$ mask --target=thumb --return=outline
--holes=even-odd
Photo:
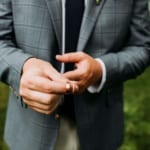
[[[81,56],[78,52],[74,52],[72,53],[67,53],[63,55],[56,55],[56,60],[61,61],[59,62],[70,63],[75,63],[80,61],[81,60]]]

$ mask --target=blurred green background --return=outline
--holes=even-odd
[[[124,101],[125,103],[124,109],[125,115],[125,138],[124,143],[121,148],[121,150],[150,150],[150,68],[148,68],[144,73],[135,80],[131,80],[125,83]],[[6,108],[7,106],[8,88],[7,86],[1,83],[0,86],[0,137],[0,150],[7,150],[7,149],[3,141],[3,133],[5,117]]]

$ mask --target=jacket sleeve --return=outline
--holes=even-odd
[[[24,53],[23,50],[16,48],[15,43],[15,39],[13,25],[13,20],[11,0],[0,0],[0,81],[1,81],[7,84],[12,87],[15,92],[18,93],[19,90],[20,78],[22,67],[25,61],[32,56],[29,54]]]
[[[116,53],[111,53],[103,55],[100,59],[102,59],[106,67],[107,75],[106,81],[104,87],[109,87],[129,79],[137,77],[137,75],[141,74],[144,70],[149,64],[150,60],[150,27],[149,29],[150,23],[149,19],[148,6],[148,1],[146,0],[134,0],[133,3],[133,8],[130,25],[129,30],[129,35],[127,44],[125,45],[123,49]]]

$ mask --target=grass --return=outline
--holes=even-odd
[[[150,117],[150,110],[149,112],[150,106],[150,68],[148,68],[142,75],[135,80],[132,80],[125,83],[125,89],[124,96],[125,100],[125,105],[124,109],[125,113],[125,127],[126,125],[125,134],[125,138],[124,143],[121,148],[121,150],[149,150],[150,146],[150,120],[149,115]],[[3,141],[3,134],[5,117],[7,104],[8,94],[8,87],[5,85],[1,83],[0,86],[0,137],[0,150],[7,150],[7,149]]]

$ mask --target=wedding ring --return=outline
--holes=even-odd
[[[77,84],[74,82],[72,82],[72,92],[73,94],[78,92],[79,88]]]
[[[71,86],[69,82],[66,82],[66,92],[67,94],[71,92],[70,89],[71,91]]]

